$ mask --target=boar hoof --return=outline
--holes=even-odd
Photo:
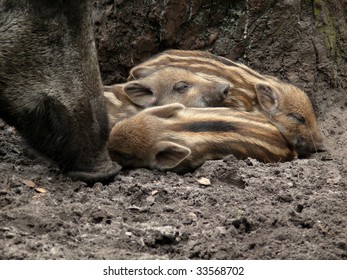
[[[110,179],[116,175],[121,169],[121,166],[114,162],[112,162],[112,163],[105,168],[106,167],[99,168],[95,168],[95,170],[87,171],[69,171],[65,174],[74,180],[79,180],[88,182],[103,181]]]

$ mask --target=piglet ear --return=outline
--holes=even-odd
[[[152,108],[148,109],[147,108],[147,113],[152,114],[150,115],[155,116],[161,118],[171,118],[176,116],[178,112],[184,109],[186,107],[182,104],[178,103],[173,103],[171,104],[164,105],[160,106],[156,106]]]
[[[168,141],[162,141],[155,144],[150,153],[151,155],[150,163],[151,167],[161,170],[169,170],[177,166],[185,159],[190,155],[191,151],[190,149],[181,145]]]
[[[144,107],[148,107],[156,103],[156,97],[155,97],[153,92],[148,84],[143,80],[139,81],[134,81],[126,83],[123,88],[124,91],[134,103],[140,106]]]
[[[262,109],[267,113],[271,113],[277,110],[278,108],[278,99],[276,90],[274,88],[267,84],[261,83],[257,83],[255,86],[255,90],[257,95],[258,101]]]
[[[132,101],[128,95],[123,91],[124,84],[115,84],[113,85],[107,86],[103,86],[104,96],[108,101],[109,99],[111,103],[112,101],[112,99],[116,99],[124,104],[124,103],[129,104],[127,103],[132,103]]]
[[[148,76],[154,73],[154,72],[158,69],[154,67],[142,66],[138,66],[133,68],[130,70],[129,78],[128,76],[128,81],[140,79]]]

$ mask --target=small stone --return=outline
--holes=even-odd
[[[151,205],[155,202],[155,197],[153,196],[149,196],[146,198],[146,202]]]
[[[202,177],[202,179],[201,177],[198,181],[199,184],[207,186],[212,184],[211,183],[210,179]]]
[[[328,178],[327,181],[328,184],[335,184],[339,183],[340,179],[341,181],[341,176],[339,175],[333,178]]]

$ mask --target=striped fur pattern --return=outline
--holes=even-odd
[[[203,51],[168,50],[142,63],[131,69],[128,80],[144,79],[147,74],[168,67],[172,67],[181,68],[195,73],[205,78],[222,83],[231,83],[227,97],[223,102],[222,106],[234,108],[241,111],[256,112],[260,112],[266,116],[270,122],[274,124],[287,140],[298,152],[300,156],[305,156],[313,152],[324,150],[323,139],[318,127],[317,122],[311,102],[306,94],[298,88],[293,85],[283,82],[274,77],[263,75],[242,64],[234,62],[225,58]]]
[[[229,92],[230,83],[207,79],[188,70],[179,67],[169,66],[164,68],[146,68],[141,70],[142,79],[131,81],[125,84],[123,88],[126,93],[137,104],[147,107],[157,105],[155,106],[178,102],[190,107],[218,107],[223,106]]]
[[[109,151],[111,158],[124,167],[144,167],[162,170],[169,170],[180,173],[191,171],[203,164],[206,160],[219,159],[231,154],[240,159],[251,157],[263,162],[279,162],[291,160],[296,157],[296,153],[275,126],[270,123],[263,115],[237,111],[227,108],[189,108],[177,103],[145,109],[137,114],[114,125],[109,138]]]

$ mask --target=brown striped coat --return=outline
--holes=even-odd
[[[166,67],[173,67],[180,68],[191,71],[207,79],[214,80],[221,83],[229,82],[230,86],[228,96],[223,102],[223,106],[234,108],[241,111],[256,112],[260,112],[265,115],[270,122],[275,125],[284,136],[290,144],[294,146],[300,156],[304,156],[317,151],[324,150],[323,139],[320,131],[318,127],[312,104],[307,95],[297,87],[288,83],[283,82],[274,77],[263,75],[242,64],[234,62],[225,58],[203,51],[169,50],[155,56],[131,69],[128,80],[140,79],[144,79],[148,74]]]
[[[296,153],[275,126],[270,123],[263,115],[237,111],[227,108],[187,108],[177,103],[145,109],[132,117],[115,124],[110,134],[108,147],[111,158],[124,167],[143,167],[162,170],[169,170],[180,173],[184,173],[195,169],[207,160],[220,159],[231,153],[241,160],[250,157],[266,163],[286,161],[291,160],[296,157]]]
[[[154,69],[151,71],[147,71],[145,76],[142,79],[129,82],[121,85],[124,91],[135,104],[145,107],[162,105],[179,102],[189,107],[222,107],[229,92],[230,83],[207,79],[190,71],[181,68],[168,66],[164,68]],[[111,86],[107,86],[108,90],[113,87]],[[120,85],[115,85],[113,86],[118,87]]]

